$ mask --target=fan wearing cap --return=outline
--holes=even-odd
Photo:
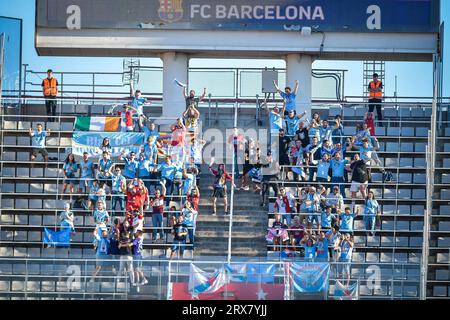
[[[74,226],[74,215],[72,211],[70,209],[70,205],[69,203],[65,203],[64,207],[64,211],[61,212],[59,216],[59,222],[61,230],[66,228],[70,228],[71,232],[73,232],[75,231]]]

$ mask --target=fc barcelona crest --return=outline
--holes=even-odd
[[[183,18],[183,10],[182,3],[183,5],[183,0],[159,0],[160,4],[160,8],[159,8],[158,12],[160,19],[166,22],[170,23],[175,22]]]

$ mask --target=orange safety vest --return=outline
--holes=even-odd
[[[382,98],[382,92],[370,92],[370,98]],[[375,85],[375,83],[373,80],[370,84],[371,89],[378,89],[381,84],[381,81],[378,81]]]
[[[50,79],[46,78],[43,80],[44,88],[44,96],[57,96],[58,92],[57,83],[56,77],[55,79],[54,77]]]

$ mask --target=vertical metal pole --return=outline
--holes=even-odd
[[[28,259],[26,259],[25,262],[25,289],[24,287],[25,295],[25,300],[27,300],[28,296]]]
[[[239,99],[239,79],[240,77],[239,72],[239,68],[237,68],[236,71],[236,78],[235,89],[236,93],[235,91],[235,96],[236,100]]]
[[[234,162],[237,160],[237,154],[234,154],[238,151],[233,147],[232,173],[232,182],[231,189],[229,217],[228,246],[228,253],[227,262],[230,263],[231,259],[231,245],[232,229],[233,219],[234,195],[234,191],[235,177],[237,173],[235,171],[235,165],[238,165]],[[234,118],[234,126],[237,127],[237,102],[235,103]]]
[[[256,127],[258,127],[258,125],[260,118],[260,107],[259,100],[259,96],[257,93],[256,98],[256,112],[255,116],[256,120]]]
[[[92,95],[93,99],[92,101],[92,105],[94,105],[95,101],[95,73],[93,73],[92,76]]]
[[[168,269],[168,276],[167,291],[167,295],[166,299],[168,300],[172,300],[172,292],[171,275],[171,269],[172,261],[169,260]]]
[[[208,127],[210,127],[211,111],[211,98],[212,96],[210,92],[208,95]]]
[[[422,250],[421,273],[420,300],[425,300],[427,293],[428,260],[430,231],[430,216],[432,213],[433,205],[432,198],[433,200],[434,174],[436,146],[436,135],[437,125],[436,121],[437,111],[438,87],[438,65],[439,59],[436,53],[433,58],[434,78],[433,97],[432,108],[431,125],[428,137],[428,145],[426,149],[427,161],[427,199],[424,220],[424,234]]]

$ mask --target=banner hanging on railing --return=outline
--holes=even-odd
[[[330,268],[328,263],[308,263],[291,263],[288,269],[289,273],[290,282],[295,291],[302,293],[314,293],[328,291],[329,275]]]
[[[60,231],[54,231],[47,228],[44,228],[43,237],[43,243],[46,244],[50,246],[66,247],[70,246],[70,239],[71,231],[68,227]]]
[[[92,157],[99,157],[102,153],[101,146],[104,138],[108,138],[112,149],[111,152],[111,156],[120,156],[121,152],[125,150],[127,153],[132,152],[139,153],[144,143],[144,133],[136,133],[132,132],[128,133],[116,132],[74,132],[72,142],[72,154],[82,156],[85,151]]]

